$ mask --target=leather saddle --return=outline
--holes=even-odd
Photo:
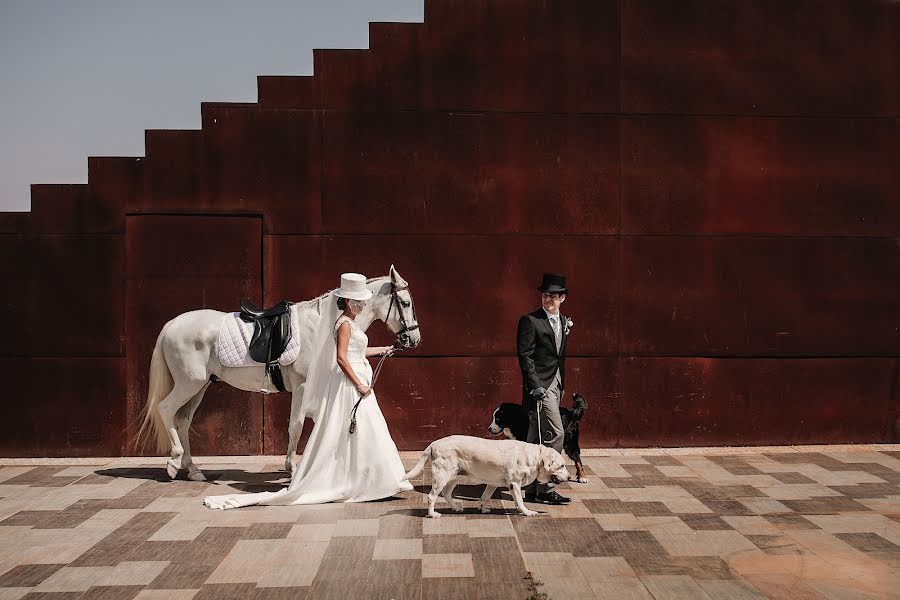
[[[242,299],[240,303],[240,317],[244,322],[253,323],[254,328],[249,347],[250,357],[255,361],[266,365],[266,374],[275,371],[277,375],[276,385],[281,378],[277,362],[286,348],[291,339],[291,319],[289,310],[292,303],[288,301],[283,301],[270,308],[262,309],[257,307],[248,300]]]

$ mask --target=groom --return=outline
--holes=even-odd
[[[541,443],[563,453],[564,434],[559,409],[564,387],[566,339],[566,320],[560,312],[560,307],[566,298],[567,290],[565,276],[545,273],[540,287],[542,308],[521,317],[518,324],[517,339],[517,352],[523,379],[523,404],[529,412],[529,428],[527,441],[531,443]],[[562,496],[553,489],[553,483],[540,484],[536,481],[525,488],[525,497],[527,501],[549,504],[567,504],[571,499]],[[540,420],[540,438],[538,432],[538,412]]]

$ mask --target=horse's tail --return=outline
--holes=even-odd
[[[427,461],[433,458],[431,445],[429,445],[423,452],[417,464],[407,473],[403,477],[401,481],[409,480],[418,476],[422,472]]]
[[[149,375],[148,396],[142,413],[143,419],[135,440],[136,447],[144,448],[146,440],[142,439],[149,426],[155,434],[156,438],[156,451],[164,453],[170,448],[170,440],[159,412],[158,405],[174,388],[174,381],[162,349],[162,341],[168,325],[165,325],[159,335],[152,356]]]

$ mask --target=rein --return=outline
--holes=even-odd
[[[399,320],[402,328],[396,332],[397,338],[392,350],[382,355],[373,371],[373,375],[370,390],[374,390],[375,384],[379,376],[384,363],[387,358],[397,352],[401,351],[406,348],[410,347],[409,337],[408,333],[419,329],[419,325],[415,313],[415,309],[413,306],[413,317],[415,325],[409,326],[404,315],[397,292],[407,290],[409,285],[398,287],[392,281],[391,300],[387,314],[384,320],[387,323],[396,303]],[[355,431],[356,427],[356,416],[359,405],[364,398],[361,395],[354,405],[351,414],[351,420],[348,432],[352,435]]]
[[[402,348],[395,348],[382,355],[377,364],[373,372],[372,383],[369,390],[374,390],[375,384],[379,376],[385,360],[395,352],[402,350]],[[351,414],[351,420],[348,433],[353,434],[356,428],[356,416],[357,410],[364,396],[360,396],[354,405]]]

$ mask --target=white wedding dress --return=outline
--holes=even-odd
[[[387,498],[399,492],[412,490],[411,483],[401,480],[405,473],[399,454],[373,392],[362,400],[357,411],[355,433],[348,433],[352,409],[359,397],[356,387],[332,359],[319,387],[322,399],[313,409],[314,427],[288,487],[279,491],[206,497],[203,504],[211,508],[225,509],[254,505],[293,505],[335,502],[360,502]],[[343,322],[349,322],[351,333],[347,357],[362,384],[371,385],[373,372],[366,355],[368,336],[348,317],[343,316],[333,325],[332,337]],[[334,352],[335,344],[328,344],[327,351]]]

